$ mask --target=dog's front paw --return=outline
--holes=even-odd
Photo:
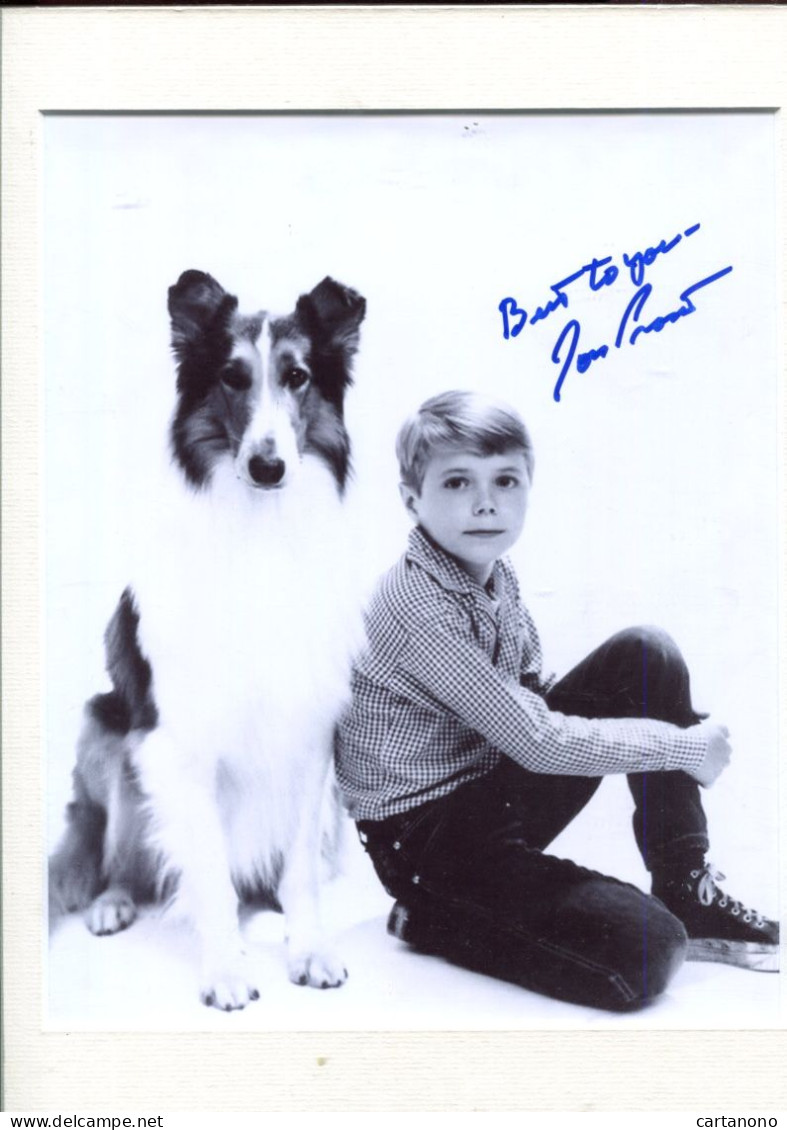
[[[203,1004],[227,1011],[242,1009],[252,1001],[257,1000],[260,994],[254,983],[245,955],[240,954],[204,970],[201,980],[200,997]]]
[[[136,905],[128,892],[120,888],[110,888],[97,897],[85,912],[85,920],[89,930],[95,935],[107,935],[116,933],[125,929],[135,920],[137,913]]]
[[[289,954],[288,969],[290,980],[299,985],[306,985],[322,989],[340,987],[347,980],[348,972],[340,958],[328,951]]]

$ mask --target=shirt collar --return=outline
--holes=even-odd
[[[450,591],[477,594],[481,593],[490,600],[490,593],[482,586],[430,537],[420,526],[415,526],[410,533],[406,557],[423,569],[444,588]],[[501,569],[500,560],[494,562],[491,577],[492,585],[496,597],[501,592],[500,575]]]

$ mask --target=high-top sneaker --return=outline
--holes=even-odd
[[[674,870],[654,877],[652,893],[684,924],[689,937],[687,960],[719,962],[761,971],[779,972],[779,924],[750,909],[728,895],[716,884],[726,877],[713,869],[712,865],[706,863],[698,867],[679,873]]]

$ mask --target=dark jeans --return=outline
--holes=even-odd
[[[507,758],[492,772],[444,797],[387,820],[358,822],[361,839],[385,888],[411,912],[413,944],[455,962],[561,999],[608,1009],[636,1008],[659,994],[684,958],[687,942],[683,925],[656,899],[629,885],[544,853],[546,847],[588,802],[602,779],[530,773]],[[673,641],[660,630],[634,628],[613,636],[554,686],[547,698],[551,710],[588,717],[651,717],[688,727],[702,718],[691,707],[688,669]],[[682,771],[632,775],[627,779],[635,802],[634,833],[647,867],[654,871],[688,851],[707,851],[706,823],[696,782]]]

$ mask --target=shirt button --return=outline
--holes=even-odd
[[[416,874],[412,878],[412,882],[416,885],[420,883],[420,876]]]
[[[393,846],[393,850],[397,851],[401,849],[401,844],[399,841],[395,841],[392,846]]]

